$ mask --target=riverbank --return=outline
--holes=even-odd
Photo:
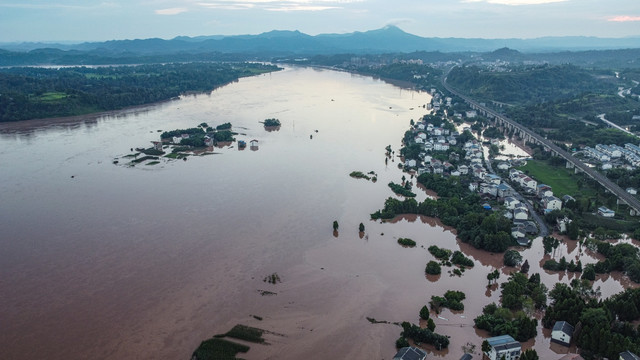
[[[160,64],[98,68],[81,67],[52,69],[35,67],[13,68],[6,72],[0,71],[0,76],[4,81],[0,83],[0,92],[7,97],[4,101],[5,111],[0,114],[0,122],[9,122],[34,119],[83,115],[104,111],[124,109],[131,106],[146,105],[188,94],[207,92],[236,81],[240,78],[258,75],[279,70],[276,66],[253,63],[172,63]],[[140,81],[140,75],[145,76],[144,81]]]

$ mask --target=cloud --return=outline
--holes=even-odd
[[[347,4],[364,2],[366,0],[206,0],[196,3],[203,7],[215,9],[237,10],[256,9],[260,9],[268,11],[280,11],[284,12],[293,11],[320,11],[343,8],[343,5]]]
[[[398,18],[396,19],[392,19],[388,20],[385,24],[385,26],[399,26],[403,24],[411,24],[416,22],[416,20],[411,18]]]
[[[484,3],[500,5],[516,6],[525,5],[539,5],[552,3],[565,2],[569,0],[462,0],[463,3]]]
[[[37,3],[33,4],[17,3],[0,3],[0,7],[10,8],[27,9],[37,10],[60,9],[90,9],[116,7],[120,7],[120,5],[116,3],[112,2],[102,2],[98,4],[78,5],[65,4],[59,3],[55,4],[47,3]]]
[[[608,19],[608,21],[615,22],[635,22],[640,21],[640,16],[631,16],[626,15],[622,16],[618,16],[614,17]]]
[[[328,6],[320,6],[300,5],[292,5],[288,6],[282,6],[270,8],[268,7],[264,10],[273,11],[284,11],[282,12],[291,11],[321,11],[335,9],[339,9],[342,7]]]
[[[166,9],[161,9],[155,10],[155,13],[159,15],[175,15],[186,12],[189,10],[185,8],[168,8]]]

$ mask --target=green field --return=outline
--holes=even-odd
[[[44,102],[51,102],[58,101],[64,99],[69,96],[69,95],[63,92],[46,92],[44,93],[38,97],[38,100]]]
[[[544,161],[536,160],[530,160],[526,164],[518,169],[528,174],[540,184],[546,184],[552,187],[554,195],[559,198],[565,195],[575,196],[579,194],[590,195],[595,195],[596,191],[589,187],[580,187],[577,181],[581,180],[581,175],[574,174],[572,169],[567,169],[563,167],[553,166]]]

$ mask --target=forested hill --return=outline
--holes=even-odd
[[[204,92],[244,77],[277,70],[276,66],[249,63],[233,64],[211,63],[189,63],[183,64],[148,65],[92,68],[78,67],[54,69],[38,68],[18,68],[0,69],[0,122],[16,121],[30,119],[69,116],[119,109],[166,100],[188,92]]]
[[[497,101],[514,105],[535,104],[571,97],[586,92],[613,92],[616,88],[616,83],[599,78],[594,73],[572,65],[561,65],[555,66],[543,65],[505,69],[488,69],[475,66],[457,67],[453,69],[447,78],[449,84],[460,91],[480,100],[487,101]]]

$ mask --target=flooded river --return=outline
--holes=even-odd
[[[403,174],[397,167],[398,159],[385,165],[384,148],[389,144],[397,152],[410,120],[422,117],[422,106],[431,100],[428,94],[398,88],[375,79],[326,70],[289,68],[284,71],[241,80],[207,94],[187,96],[165,103],[110,115],[63,120],[0,124],[0,312],[2,359],[27,359],[45,356],[49,359],[187,359],[202,340],[226,331],[238,323],[269,330],[267,345],[252,345],[244,359],[359,358],[391,359],[401,328],[392,324],[371,324],[366,317],[393,322],[418,322],[418,311],[434,295],[442,296],[446,290],[463,290],[467,296],[464,313],[442,312],[435,331],[452,337],[448,351],[427,350],[438,358],[459,358],[467,341],[475,345],[478,354],[483,333],[473,329],[473,320],[487,303],[499,300],[499,290],[487,289],[486,274],[502,265],[502,258],[457,242],[454,234],[431,218],[406,217],[387,223],[369,221],[369,214],[382,207],[385,197],[394,196],[386,184],[390,181],[400,182]],[[155,165],[122,166],[132,147],[147,147],[160,136],[157,131],[193,127],[204,122],[213,125],[232,122],[240,140],[258,140],[258,149],[216,148],[214,155],[189,157],[188,161],[166,159]],[[444,271],[438,279],[425,278],[424,265],[433,258],[425,249],[432,244],[453,250],[460,249],[477,264],[458,278]],[[530,273],[539,271],[543,248],[539,241],[522,253],[531,265]],[[626,282],[616,275],[596,282],[605,296],[622,290]],[[533,345],[543,357],[554,354],[547,334],[540,332]],[[557,249],[557,255],[592,257],[569,242]],[[347,175],[352,171],[377,172],[378,182],[353,179]],[[550,289],[556,281],[569,282],[569,277],[542,271],[542,279]],[[278,131],[267,132],[258,121],[276,117],[283,123]],[[405,249],[396,243],[398,237],[412,237],[419,246]],[[272,285],[263,279],[276,272],[282,282]],[[332,221],[339,221],[339,233],[333,234]],[[361,221],[366,227],[363,235],[357,231]],[[498,282],[506,281],[507,267]]]

